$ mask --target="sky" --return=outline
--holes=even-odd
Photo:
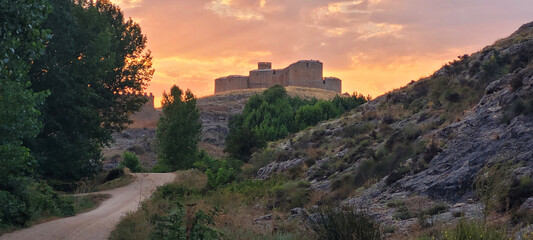
[[[422,77],[428,76],[445,64],[461,55],[473,53],[509,35],[522,25],[533,20],[533,0],[358,0],[354,1],[302,0],[110,0],[123,10],[126,16],[139,23],[148,40],[148,49],[152,51],[155,74],[147,90],[155,95],[156,107],[160,106],[161,94],[175,84],[184,89],[189,89],[198,97],[213,95],[215,78],[230,75],[248,75],[249,71],[257,68],[257,62],[264,61],[272,62],[272,68],[283,68],[298,60],[320,60],[324,65],[324,77],[332,76],[342,78],[342,91],[350,93],[356,92],[376,97]]]

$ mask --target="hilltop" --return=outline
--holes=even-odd
[[[460,56],[428,77],[412,82],[406,86],[383,95],[338,119],[327,121],[274,143],[265,150],[254,154],[250,162],[251,168],[260,168],[254,176],[258,179],[267,179],[280,174],[292,180],[309,182],[311,199],[301,207],[339,203],[367,210],[382,226],[396,227],[394,238],[431,226],[456,222],[463,216],[472,219],[480,219],[496,212],[495,221],[520,221],[520,214],[531,215],[533,208],[533,141],[533,50],[533,23],[527,23],[509,37],[498,41],[473,54]]]
[[[200,144],[200,148],[207,151],[211,156],[220,157],[224,155],[223,151],[225,144],[225,138],[229,132],[228,122],[231,117],[242,112],[245,104],[250,96],[263,92],[266,88],[260,88],[256,89],[246,89],[229,91],[197,99],[197,106],[201,113],[202,130]],[[103,150],[105,161],[105,168],[110,169],[116,166],[120,160],[122,152],[126,150],[134,152],[138,155],[143,166],[148,169],[154,166],[157,161],[155,151],[154,142],[158,119],[161,114],[161,109],[154,108],[154,98],[150,94],[148,103],[137,113],[133,114],[130,119],[134,121],[126,130],[119,133],[114,133],[113,136],[115,142]],[[304,98],[331,99],[338,94],[335,92],[316,88],[296,87],[286,87],[289,95]]]

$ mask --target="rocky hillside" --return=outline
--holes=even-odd
[[[197,99],[197,105],[201,113],[202,131],[200,147],[208,152],[211,156],[219,158],[223,156],[223,150],[225,146],[225,139],[229,132],[228,122],[231,117],[241,113],[249,97],[259,93],[267,89],[248,89],[246,90],[239,90],[222,93]],[[304,98],[330,99],[337,95],[335,92],[325,90],[300,87],[287,87],[288,95]]]
[[[268,149],[253,155],[250,165],[263,165],[256,174],[256,178],[267,179],[276,174],[282,174],[291,179],[310,181],[312,192],[311,204],[317,205],[337,202],[365,209],[384,226],[396,226],[394,234],[399,235],[434,224],[454,222],[461,217],[480,218],[494,212],[505,221],[510,221],[510,212],[533,215],[533,23],[523,25],[509,37],[501,40],[477,53],[462,56],[446,65],[429,77],[413,82],[402,88],[386,94],[335,120],[328,121],[270,145]]]
[[[242,112],[245,104],[249,97],[255,94],[260,93],[266,89],[250,89],[227,92],[197,99],[197,105],[201,113],[200,120],[202,123],[202,129],[200,147],[208,152],[211,156],[219,158],[223,156],[223,151],[225,144],[225,137],[229,134],[228,122],[231,117]],[[157,161],[155,145],[154,144],[158,119],[161,114],[161,109],[155,109],[152,104],[145,105],[138,113],[132,115],[133,124],[127,129],[119,133],[113,133],[114,142],[103,150],[104,159],[104,169],[110,169],[117,166],[123,152],[128,151],[134,152],[138,155],[142,165],[147,169],[153,167]],[[331,99],[337,94],[335,92],[319,89],[315,89],[300,87],[286,87],[289,95],[304,98]]]

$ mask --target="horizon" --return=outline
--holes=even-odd
[[[257,62],[272,62],[272,69],[283,68],[298,60],[315,59],[324,63],[324,77],[337,77],[341,79],[343,92],[351,93],[355,92],[376,97],[411,82],[430,75],[444,65],[462,55],[476,52],[500,39],[508,36],[523,24],[532,21],[529,9],[533,8],[533,3],[523,0],[512,1],[513,4],[492,0],[433,2],[411,0],[406,3],[385,0],[329,1],[318,0],[281,2],[269,0],[238,0],[182,1],[155,0],[148,2],[141,0],[110,0],[123,10],[126,18],[130,18],[139,23],[148,40],[147,48],[152,51],[155,74],[146,92],[155,94],[155,107],[160,107],[163,91],[168,91],[174,83],[183,89],[190,89],[198,98],[214,94],[214,79],[230,75],[247,75],[250,70],[256,69]]]

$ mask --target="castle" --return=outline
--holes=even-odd
[[[241,89],[264,88],[268,88],[277,84],[284,86],[295,86],[324,89],[341,93],[341,80],[334,77],[323,77],[323,65],[320,61],[312,60],[301,60],[283,69],[272,69],[272,64],[269,62],[258,62],[258,69],[250,71],[249,76],[232,75],[215,79],[215,94],[222,92]]]
[[[144,97],[148,99],[148,102],[144,104],[142,108],[137,112],[131,115],[130,118],[133,122],[129,127],[132,128],[154,128],[157,126],[157,122],[161,113],[161,112],[154,108],[154,96],[151,92],[148,96],[148,94],[144,93]]]

